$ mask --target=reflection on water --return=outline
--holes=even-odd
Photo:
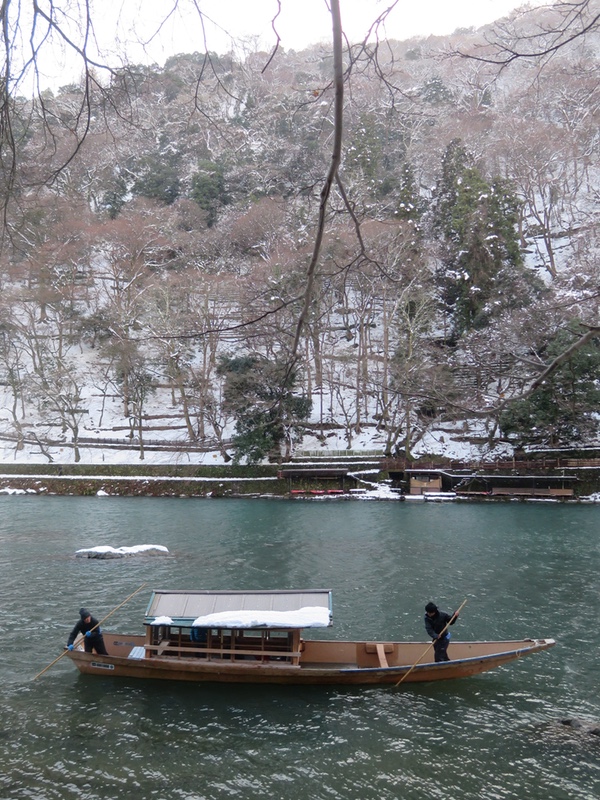
[[[234,798],[348,799],[513,798],[590,800],[600,795],[600,737],[559,725],[564,716],[600,721],[598,690],[598,636],[585,611],[598,607],[600,554],[596,508],[520,504],[460,505],[262,501],[0,497],[0,680],[0,798],[53,798],[199,800]],[[151,588],[265,589],[288,588],[332,588],[334,601],[334,629],[317,635],[359,638],[423,638],[422,607],[431,598],[450,611],[468,597],[455,638],[518,638],[522,636],[555,636],[555,649],[480,677],[447,683],[414,685],[401,690],[183,685],[80,676],[65,658],[35,682],[31,678],[59,654],[82,604],[102,617],[144,582]],[[172,556],[103,561],[74,558],[75,549],[100,545],[149,544],[167,545]],[[139,632],[149,591],[143,590],[112,617],[109,627],[121,631]]]

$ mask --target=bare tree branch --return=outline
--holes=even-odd
[[[274,46],[270,56],[268,60],[261,71],[262,74],[266,71],[273,60],[275,56],[278,51],[281,39],[277,30],[276,25],[276,21],[281,12],[281,4],[280,0],[277,0],[277,5],[278,9],[272,20],[271,25],[273,31],[276,37],[276,42]]]
[[[594,0],[578,0],[574,2],[558,2],[551,5],[525,9],[519,12],[515,18],[508,23],[497,24],[493,34],[487,41],[487,49],[492,48],[495,54],[479,54],[458,50],[454,54],[469,59],[496,65],[503,68],[519,59],[536,60],[548,58],[576,40],[597,29],[600,25],[600,12]],[[523,24],[519,30],[520,23],[527,23],[532,18],[538,28],[531,33],[525,32]],[[552,15],[550,23],[542,22],[538,24],[537,19],[545,11],[549,11]]]
[[[589,341],[600,334],[600,326],[591,326],[588,331],[579,338],[569,347],[557,356],[532,383],[519,400],[529,396],[539,387],[563,364],[578,350]]]

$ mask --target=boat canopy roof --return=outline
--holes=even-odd
[[[219,628],[294,628],[327,627],[331,625],[331,590],[234,591],[194,591],[154,590],[148,605],[144,621],[146,625],[168,625]]]

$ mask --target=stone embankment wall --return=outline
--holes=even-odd
[[[389,461],[371,459],[365,462],[335,463],[336,468],[347,467],[347,476],[333,475],[343,469],[324,469],[322,464],[295,463],[288,465],[234,466],[122,465],[117,466],[70,464],[0,465],[0,492],[16,491],[34,494],[85,495],[209,497],[272,496],[288,497],[302,489],[305,494],[347,491],[355,486],[376,484],[393,478],[393,485],[405,485],[395,461],[393,470]],[[573,487],[574,499],[600,493],[600,463],[575,463],[572,459],[569,465],[527,463],[527,473],[542,476],[569,476],[576,479],[568,484]],[[501,470],[496,464],[497,474],[512,475],[518,480],[520,469]],[[447,474],[461,471],[452,464],[441,467]],[[494,470],[483,470],[488,477]],[[427,468],[436,469],[434,465],[427,464]],[[362,476],[358,481],[353,476]]]

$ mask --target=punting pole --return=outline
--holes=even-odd
[[[101,624],[130,600],[135,595],[143,589],[148,584],[144,583],[127,597],[127,598],[111,611],[91,629],[90,632],[98,628]],[[49,664],[44,669],[34,676],[32,680],[36,680],[67,654],[70,650],[66,649]]]
[[[394,688],[396,688],[403,682],[419,663],[427,654],[436,640],[432,640],[432,641],[423,653],[411,667],[401,678],[395,685]],[[466,598],[455,613],[452,616],[450,620],[446,625],[438,636],[438,637],[444,634],[448,628],[456,618],[467,602]]]

